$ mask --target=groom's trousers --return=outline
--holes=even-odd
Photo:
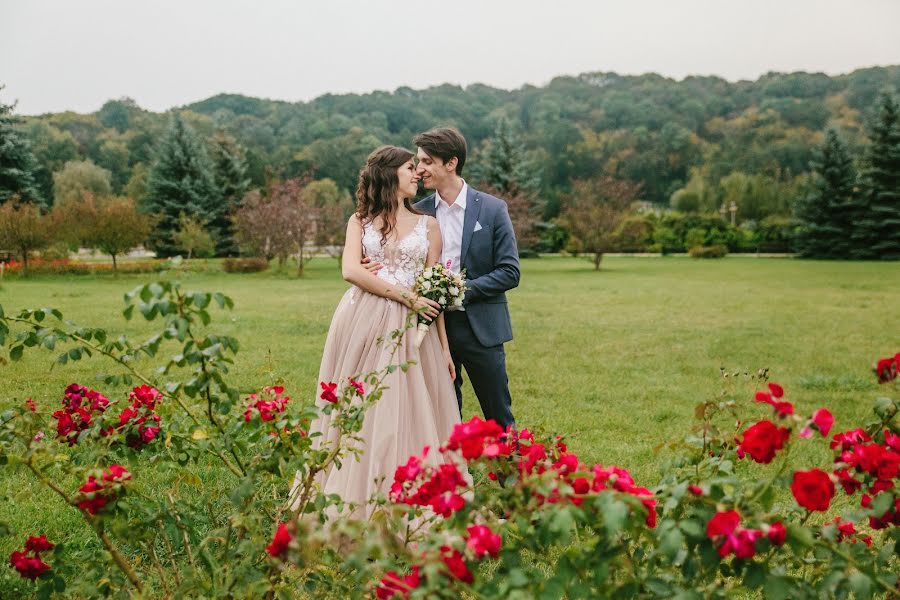
[[[511,397],[508,384],[503,344],[492,346],[484,346],[476,339],[465,311],[448,311],[444,313],[449,346],[457,375],[454,384],[461,415],[462,415],[462,399],[463,369],[471,382],[486,419],[493,419],[505,429],[509,427],[516,428],[515,421],[511,409]]]

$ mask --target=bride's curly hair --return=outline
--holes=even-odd
[[[394,146],[386,145],[378,148],[368,156],[365,167],[360,171],[356,194],[357,200],[356,214],[363,226],[372,222],[378,217],[383,217],[380,229],[383,244],[396,226],[396,217],[399,206],[398,199],[398,189],[399,185],[397,170],[414,156],[410,150]],[[410,198],[403,201],[406,208],[416,214],[422,214],[412,207]]]

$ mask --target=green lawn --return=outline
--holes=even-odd
[[[836,428],[848,427],[867,417],[878,389],[870,370],[876,358],[900,351],[897,316],[900,305],[900,264],[831,262],[743,258],[703,261],[681,258],[609,258],[599,273],[587,260],[567,258],[544,258],[524,261],[521,287],[509,294],[516,339],[506,347],[515,414],[520,425],[566,434],[570,447],[588,461],[618,464],[631,469],[640,483],[653,484],[661,458],[653,450],[667,440],[681,437],[691,424],[695,403],[716,396],[722,387],[718,369],[753,370],[766,366],[802,414],[827,405],[837,417]],[[212,327],[239,338],[242,344],[234,376],[244,386],[266,383],[269,369],[282,378],[294,397],[313,398],[320,354],[333,309],[345,287],[333,259],[315,259],[304,279],[293,278],[293,272],[234,275],[213,272],[184,274],[183,280],[190,289],[225,292],[236,301],[231,314],[214,311]],[[6,280],[0,290],[0,301],[8,315],[21,308],[51,306],[61,309],[68,319],[140,338],[152,328],[139,317],[128,323],[121,318],[122,294],[149,278],[145,276],[104,276]],[[45,410],[53,410],[69,381],[95,386],[94,375],[110,366],[99,358],[49,370],[54,354],[28,351],[24,361],[0,367],[0,409],[31,396]],[[47,510],[34,499],[46,494],[20,470],[0,468],[0,518],[18,530],[39,530],[61,539],[79,520],[72,510]],[[464,403],[465,417],[478,412],[476,399],[469,390]],[[103,389],[111,397],[122,391]]]

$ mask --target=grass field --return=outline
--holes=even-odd
[[[632,470],[639,482],[654,483],[660,460],[653,448],[688,431],[695,404],[720,392],[719,369],[752,370],[768,366],[772,379],[782,384],[801,414],[827,405],[837,417],[836,429],[853,425],[868,417],[878,388],[870,369],[876,358],[900,351],[897,314],[900,303],[900,264],[828,262],[740,258],[706,261],[677,258],[609,258],[598,273],[587,260],[555,257],[524,261],[521,287],[509,294],[516,340],[507,345],[510,382],[518,425],[566,434],[570,447],[588,461],[618,464]],[[303,279],[294,278],[292,272],[243,275],[186,272],[181,279],[189,289],[225,292],[236,301],[232,313],[214,311],[212,327],[239,338],[242,344],[234,376],[244,386],[266,383],[268,368],[281,377],[294,396],[312,399],[320,355],[333,309],[345,287],[333,259],[315,259]],[[129,323],[121,318],[122,296],[149,276],[7,279],[0,290],[0,302],[8,315],[21,308],[50,306],[62,309],[67,319],[137,337],[153,329],[139,317]],[[99,358],[48,371],[54,354],[28,351],[23,362],[0,367],[0,409],[31,396],[45,410],[53,410],[69,381],[95,386],[94,375],[110,366]],[[22,470],[4,468],[0,470],[0,519],[17,529],[41,530],[62,541],[80,524],[71,510],[47,511],[36,499],[45,494]],[[464,417],[478,412],[477,402],[470,390],[465,395]],[[13,545],[3,541],[0,551],[8,553]],[[103,389],[111,397],[122,391]]]

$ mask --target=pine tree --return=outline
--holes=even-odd
[[[27,139],[16,127],[20,120],[12,114],[15,105],[5,105],[0,102],[0,204],[7,202],[14,194],[23,200],[46,206],[46,202],[39,189],[37,181],[37,174],[39,166]]]
[[[795,215],[801,223],[795,242],[798,252],[803,256],[815,258],[847,258],[851,257],[852,243],[851,237],[854,227],[854,215],[856,210],[854,189],[857,177],[853,163],[846,146],[834,130],[829,130],[818,154],[817,160],[811,165],[815,173],[813,188],[807,196],[799,200],[795,209]]]
[[[234,231],[232,217],[239,206],[244,195],[249,189],[250,181],[247,175],[247,166],[244,149],[231,137],[219,132],[213,140],[212,153],[215,181],[222,197],[223,209],[217,218],[209,223],[209,229],[214,232],[216,243],[216,254],[220,256],[235,256],[240,252],[234,238]]]
[[[856,224],[855,245],[855,258],[900,259],[900,112],[894,99],[887,93],[883,96],[878,116],[872,127],[862,180],[863,195]]]
[[[531,196],[538,191],[540,184],[539,170],[535,164],[525,153],[524,146],[518,131],[506,118],[501,118],[497,123],[493,137],[485,141],[472,168],[473,177],[475,181],[483,183],[505,195],[516,195],[520,193]]]
[[[156,153],[156,159],[149,174],[147,195],[143,207],[144,211],[159,215],[160,219],[149,240],[149,246],[160,256],[172,256],[179,253],[179,248],[172,237],[178,229],[181,214],[200,217],[210,222],[219,219],[224,211],[224,205],[214,178],[214,166],[199,138],[180,116],[176,114]]]

